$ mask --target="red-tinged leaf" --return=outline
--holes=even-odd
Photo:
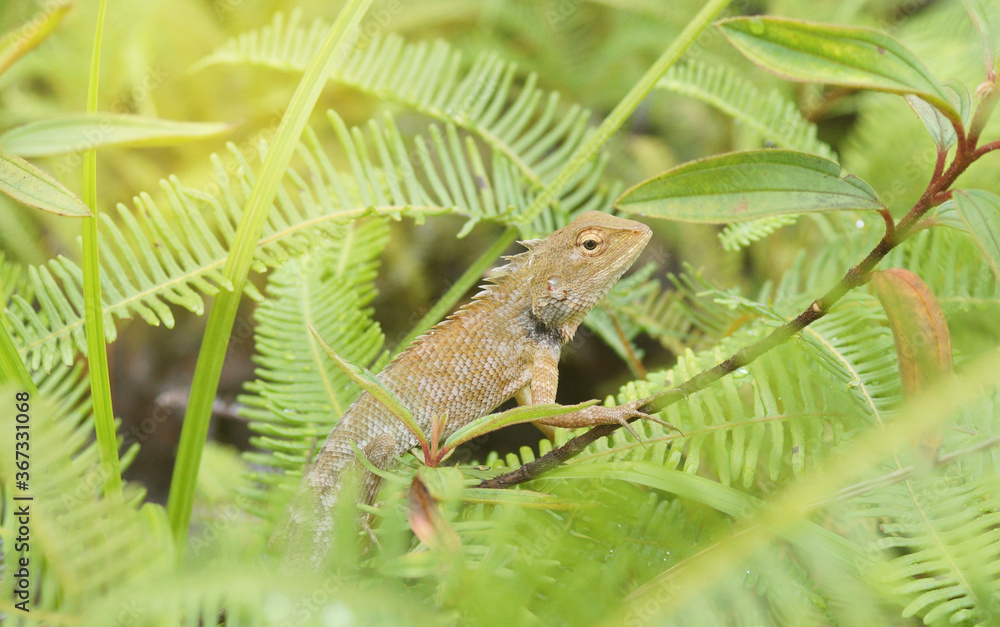
[[[437,503],[420,477],[415,476],[411,485],[408,498],[408,520],[411,528],[418,539],[433,550],[442,550],[455,553],[460,547],[460,540],[457,534],[446,521],[438,508]]]
[[[952,370],[952,351],[950,334],[944,314],[937,300],[926,284],[915,274],[907,270],[896,268],[873,273],[872,281],[875,292],[887,314],[897,353],[901,380],[904,393],[914,397],[938,379]]]
[[[904,395],[911,397],[916,396],[939,379],[952,372],[952,351],[950,333],[944,314],[937,300],[926,284],[916,274],[904,269],[895,268],[873,273],[872,283],[877,296],[887,314],[897,353],[901,383]],[[925,459],[932,462],[937,459],[941,444],[941,433],[933,430],[920,439],[918,446]]]

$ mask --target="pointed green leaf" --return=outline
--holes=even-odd
[[[930,134],[939,152],[944,152],[957,141],[957,135],[954,128],[945,116],[926,101],[916,95],[906,95],[905,98],[907,102],[920,119]]]
[[[615,206],[629,213],[677,221],[716,223],[740,222],[768,216],[823,211],[848,210],[878,210],[884,207],[873,190],[863,180],[843,174],[838,164],[816,156],[791,151],[761,150],[726,154],[687,163],[641,183],[627,191],[616,201]]]
[[[945,90],[952,98],[960,117],[963,127],[967,127],[971,120],[972,112],[972,98],[968,88],[965,84],[957,80],[947,80],[943,85]]]
[[[892,37],[875,30],[769,17],[744,17],[720,21],[718,26],[733,45],[753,62],[778,75],[793,81],[841,85],[894,93],[918,95],[957,121],[958,116],[942,87],[916,57]]]
[[[37,13],[22,25],[0,36],[0,75],[20,58],[33,49],[49,36],[59,24],[72,7],[72,2],[59,1],[48,4],[44,10]]]
[[[449,450],[463,443],[499,429],[506,426],[528,422],[532,422],[542,419],[574,412],[596,404],[597,400],[593,400],[573,405],[543,404],[521,406],[496,414],[490,414],[472,422],[459,429],[448,438],[443,446],[443,450]]]
[[[111,113],[96,113],[92,114],[73,114],[31,122],[10,129],[0,136],[0,149],[25,157],[43,157],[83,151],[112,146],[145,146],[168,145],[221,135],[233,129],[237,124],[213,122],[186,122]]]
[[[968,232],[968,228],[965,222],[961,218],[956,207],[953,199],[949,199],[940,205],[935,212],[929,219],[934,225],[945,226],[964,232]]]
[[[426,438],[419,426],[413,418],[412,414],[376,376],[366,369],[359,367],[344,360],[325,342],[315,327],[309,324],[308,329],[320,347],[341,371],[374,397],[391,413],[406,426],[418,440],[424,450],[428,450]]]
[[[59,215],[74,217],[92,216],[90,208],[71,192],[49,174],[17,156],[0,153],[0,191],[23,204]]]
[[[582,507],[585,503],[531,490],[502,490],[483,488],[466,488],[462,495],[463,501],[470,503],[482,503],[494,505],[514,505],[533,508],[562,510],[569,509],[576,509]]]
[[[1000,281],[1000,196],[981,190],[955,190],[954,198],[959,217],[964,222],[971,237],[982,253],[997,280]]]
[[[997,55],[998,37],[1000,33],[1000,17],[994,0],[962,0],[965,7],[981,36],[983,43],[985,62],[987,68],[994,68],[998,59]]]

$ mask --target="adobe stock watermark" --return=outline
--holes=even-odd
[[[553,7],[544,11],[543,15],[549,27],[553,29],[560,26],[569,20],[572,16],[578,12],[584,0],[559,0]]]
[[[39,0],[38,4],[41,10],[37,12],[29,19],[13,31],[18,35],[15,40],[4,43],[6,50],[15,50],[21,48],[27,42],[36,40],[45,27],[51,28],[51,22],[58,12],[64,14],[72,9],[73,2],[66,0]],[[37,40],[31,47],[38,44]]]
[[[101,122],[85,131],[83,136],[73,148],[73,152],[62,157],[55,162],[53,166],[54,172],[58,175],[63,176],[73,174],[83,163],[83,153],[95,149],[103,144],[115,129],[116,123],[114,117],[104,118]],[[137,105],[150,97],[150,94],[170,77],[170,73],[161,66],[157,65],[146,72],[141,79],[134,84],[131,89],[120,95],[112,104],[110,112],[117,115],[123,116],[134,111]]]
[[[239,188],[239,180],[246,177],[245,163],[263,162],[265,148],[271,144],[283,117],[283,112],[279,110],[273,110],[262,127],[251,135],[238,143],[229,143],[229,158],[219,160],[225,174],[235,180],[231,181],[223,181],[231,187]],[[199,189],[185,188],[184,191],[196,196],[200,193],[215,200],[223,197],[223,192],[218,174],[214,179]]]
[[[383,7],[369,14],[364,23],[354,28],[351,34],[353,40],[347,57],[351,60],[365,51],[374,39],[379,38],[385,33],[391,23],[403,10],[402,2],[398,0],[392,0]]]

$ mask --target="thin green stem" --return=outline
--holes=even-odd
[[[465,293],[481,278],[483,274],[493,263],[495,259],[515,241],[517,234],[517,229],[509,226],[504,233],[471,265],[422,318],[418,321],[404,338],[395,347],[393,354],[397,354],[404,349],[417,337],[425,332],[445,316]]]
[[[710,0],[633,87],[615,107],[608,116],[576,151],[571,159],[543,191],[539,193],[519,219],[520,224],[529,224],[555,199],[621,126],[654,87],[666,71],[674,64],[697,37],[719,14],[729,4],[730,0]]]
[[[245,281],[272,203],[294,149],[328,77],[341,59],[346,42],[370,4],[372,0],[350,0],[341,11],[314,59],[303,76],[283,117],[272,144],[269,148],[240,220],[224,272],[234,289],[230,292],[221,292],[216,298],[208,318],[205,334],[200,349],[171,483],[167,514],[176,543],[178,556],[182,555],[187,536],[199,467],[230,334],[235,320]]]
[[[33,396],[37,396],[37,389],[24,362],[19,355],[15,344],[9,332],[3,311],[0,308],[0,382],[13,381],[17,382],[23,390],[28,391]]]
[[[104,492],[107,496],[120,496],[122,484],[116,432],[110,387],[110,380],[105,337],[102,293],[100,281],[99,248],[97,225],[98,210],[96,189],[97,161],[96,148],[84,152],[83,163],[83,189],[82,199],[91,209],[93,216],[82,218],[82,260],[86,341],[87,347],[88,368],[95,421],[96,440],[102,465],[108,471],[101,474],[105,477]],[[87,113],[93,113],[97,111],[101,48],[107,0],[100,0],[90,71],[87,105]]]

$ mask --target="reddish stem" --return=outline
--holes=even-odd
[[[839,283],[822,297],[816,300],[794,319],[774,330],[764,338],[738,351],[724,361],[695,375],[676,387],[665,390],[645,399],[641,409],[650,413],[656,413],[692,394],[703,390],[725,376],[750,363],[767,352],[791,339],[803,329],[828,313],[832,306],[851,290],[867,282],[872,271],[888,253],[920,228],[921,220],[928,211],[951,197],[950,186],[973,162],[987,152],[1000,148],[1000,139],[976,150],[974,138],[966,138],[963,128],[953,120],[958,138],[955,158],[945,171],[943,155],[939,152],[938,163],[923,195],[905,216],[896,224],[887,210],[879,211],[886,222],[886,234],[861,262],[847,271]],[[592,428],[563,445],[511,472],[484,481],[477,487],[502,488],[532,480],[580,453],[591,443],[614,432],[623,425],[603,425]]]
[[[940,176],[943,171],[947,154],[947,150],[943,150],[939,149],[937,153],[937,158],[934,171],[932,175],[931,180],[932,181],[936,179]]]
[[[1000,140],[997,140],[986,144],[980,147],[976,150],[974,154],[974,158],[977,159],[987,153],[995,150],[1000,149]]]

